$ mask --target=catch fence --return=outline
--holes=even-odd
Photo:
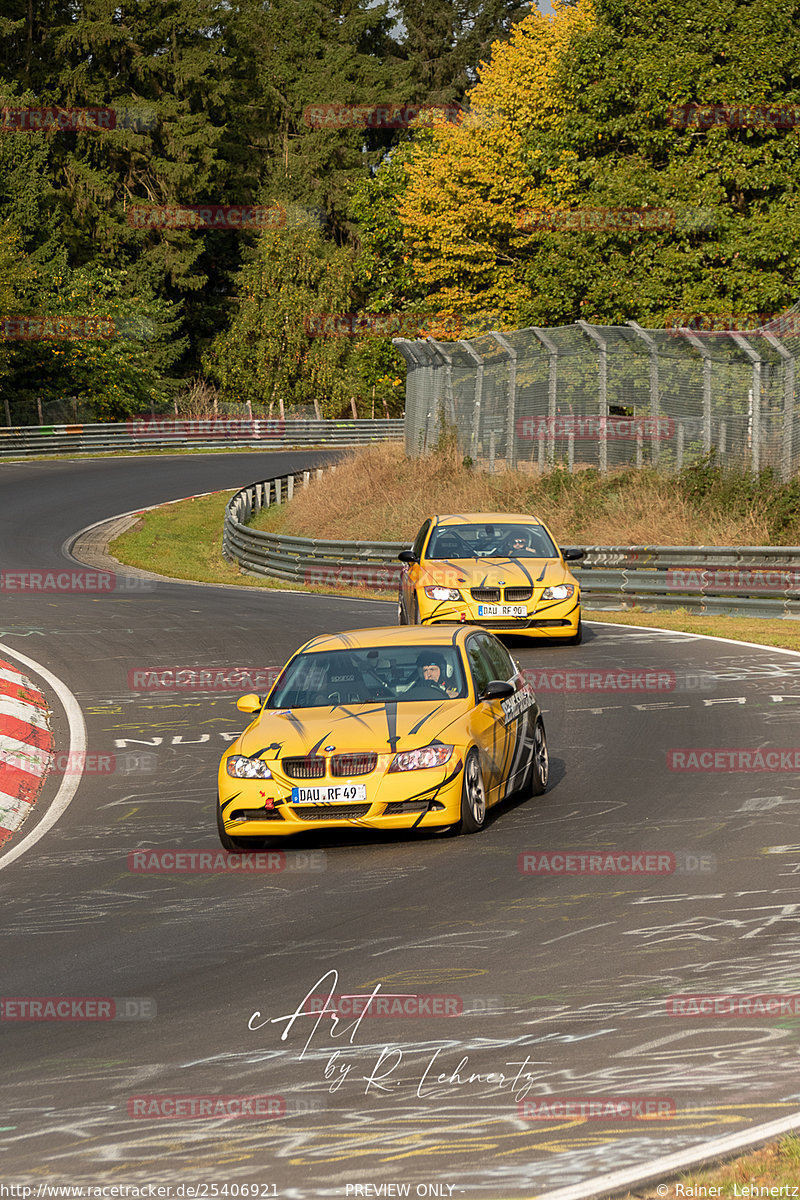
[[[755,329],[699,328],[644,329],[633,320],[622,326],[591,325],[583,321],[568,326],[487,333],[458,341],[393,339],[407,364],[405,436],[407,454],[417,456],[430,452],[448,430],[454,430],[462,453],[491,470],[594,466],[603,472],[618,466],[650,464],[671,472],[713,450],[722,465],[757,472],[770,466],[785,480],[800,469],[800,415],[797,411],[797,358],[800,353],[800,305]]]

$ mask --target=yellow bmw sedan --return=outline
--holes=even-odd
[[[581,549],[560,550],[546,525],[530,515],[487,513],[431,516],[421,527],[411,548],[398,555],[403,564],[398,601],[398,624],[407,625],[459,622],[501,632],[562,639],[578,645],[582,638],[580,586],[566,564],[584,557]]]
[[[457,625],[430,628],[378,628],[314,637],[290,659],[264,701],[254,694],[240,698],[236,707],[255,718],[222,757],[218,778],[217,826],[222,846],[231,851],[257,848],[264,838],[290,835],[317,827],[359,827],[371,829],[450,829],[472,834],[484,828],[487,810],[514,792],[543,793],[548,783],[548,754],[544,726],[535,695],[505,647],[487,631]]]

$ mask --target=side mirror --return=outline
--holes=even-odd
[[[565,548],[561,550],[565,561],[578,561],[584,557],[584,550],[577,548]]]
[[[404,563],[414,563],[418,561],[417,556],[411,548],[407,550],[402,550],[397,556],[398,560]]]
[[[236,706],[239,711],[248,714],[253,714],[259,711],[262,705],[262,699],[256,694],[248,694],[237,699]]]
[[[515,689],[513,683],[498,680],[490,681],[478,697],[479,702],[498,699],[504,699],[514,695]]]

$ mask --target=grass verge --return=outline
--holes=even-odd
[[[682,1197],[716,1197],[721,1198],[751,1196],[792,1196],[800,1178],[800,1137],[789,1135],[719,1167],[683,1175],[673,1182],[645,1188],[629,1194],[619,1200],[678,1200]]]

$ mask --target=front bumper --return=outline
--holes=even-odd
[[[577,632],[581,610],[580,593],[567,599],[562,601],[540,601],[531,613],[532,603],[528,604],[528,614],[526,618],[484,617],[478,615],[478,603],[468,599],[457,602],[442,602],[430,601],[426,596],[418,600],[421,624],[456,623],[478,626],[491,631],[517,633],[539,638],[560,638],[574,636]]]
[[[446,827],[460,820],[463,764],[463,756],[457,751],[444,767],[388,774],[372,773],[376,778],[368,776],[337,782],[364,783],[368,789],[366,801],[329,804],[291,804],[290,799],[293,781],[276,777],[270,781],[234,779],[227,775],[224,758],[219,773],[219,799],[225,831],[230,837],[276,837],[292,835],[315,828],[344,828],[356,826],[377,829],[400,829]],[[265,799],[271,799],[275,807],[265,809]]]

